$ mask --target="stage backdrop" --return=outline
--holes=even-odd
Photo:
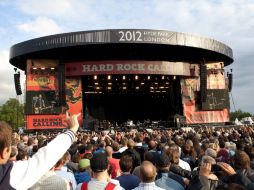
[[[223,63],[211,63],[207,64],[207,95],[206,102],[201,103],[200,96],[200,78],[189,78],[181,79],[182,97],[183,106],[187,124],[204,123],[217,123],[221,122],[221,123],[229,121],[229,98],[225,83],[225,78],[224,76]]]

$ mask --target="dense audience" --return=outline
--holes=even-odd
[[[131,189],[138,190],[159,190],[163,189],[170,190],[218,190],[222,189],[239,190],[254,190],[254,131],[252,127],[246,126],[238,128],[217,128],[211,127],[189,128],[157,130],[145,130],[141,131],[133,130],[122,132],[111,130],[99,132],[76,132],[76,139],[62,157],[53,165],[35,182],[28,187],[30,190],[51,189],[94,190],[116,190],[120,189],[131,190]],[[11,149],[9,161],[13,163],[32,159],[42,147],[46,147],[55,138],[56,134],[34,134],[32,135],[12,133]],[[55,148],[56,151],[63,144],[59,144]]]

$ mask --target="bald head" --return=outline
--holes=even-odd
[[[155,181],[156,173],[156,169],[154,165],[149,161],[145,161],[141,164],[140,169],[140,173],[141,181],[145,183],[155,182],[153,181]]]
[[[108,157],[112,157],[113,152],[113,148],[110,146],[106,146],[105,151],[105,152],[107,156]]]

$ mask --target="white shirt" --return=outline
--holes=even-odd
[[[66,180],[71,184],[72,188],[72,189],[76,189],[77,185],[77,183],[73,174],[74,173],[68,172],[67,173],[66,167],[63,167],[59,170],[57,170],[55,171],[56,175],[61,177]]]
[[[179,160],[179,164],[178,164],[181,168],[186,170],[191,171],[190,165],[186,162],[180,159]]]
[[[117,151],[121,153],[125,151],[128,147],[126,146],[122,147]]]
[[[89,180],[88,186],[88,190],[105,190],[106,185],[107,187],[108,181],[100,181],[94,178],[92,178],[90,182]],[[119,181],[117,180],[112,180],[112,179],[109,181],[117,186],[113,189],[116,190],[124,190],[120,185]],[[76,190],[81,190],[82,183],[81,183],[77,186]]]

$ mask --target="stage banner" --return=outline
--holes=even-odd
[[[26,115],[26,123],[27,121],[26,129],[61,129],[66,128],[65,123],[65,121],[66,115],[64,114],[60,115]]]
[[[70,76],[93,75],[117,74],[151,74],[170,75],[193,76],[198,76],[199,70],[198,64],[194,64],[183,62],[178,62],[156,61],[117,61],[91,61],[81,62],[65,63],[66,69],[66,76]]]
[[[56,74],[57,71],[58,61],[54,60],[27,60],[26,80],[26,90],[29,91],[41,91],[52,90],[56,90],[58,85]]]
[[[65,79],[66,95],[66,106],[67,111],[71,114],[75,114],[82,113],[82,87],[81,78],[79,77],[75,77],[71,78],[67,78]],[[82,126],[82,116],[78,117],[79,121],[80,126]]]
[[[197,101],[201,98],[199,98],[199,90],[198,92],[199,79],[191,78],[193,79],[181,79],[182,97],[183,107],[184,111],[184,115],[186,118],[186,123],[188,124],[209,123],[219,123],[228,122],[229,120],[229,110],[227,109],[212,111],[200,111],[201,106],[199,102]]]
[[[207,89],[226,89],[225,75],[224,70],[224,63],[222,62],[218,62],[214,63],[208,63],[206,64],[207,68]]]

